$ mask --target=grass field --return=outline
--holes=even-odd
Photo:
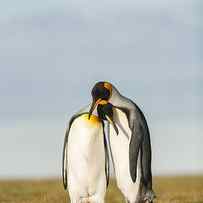
[[[12,180],[6,181],[4,180],[0,181],[0,203],[63,203],[68,202],[67,193],[63,189],[61,180],[54,179],[56,180]],[[189,177],[154,177],[154,189],[156,193],[157,197],[155,202],[160,203],[203,203],[203,176],[193,176]],[[111,181],[111,184],[108,190],[106,198],[106,202],[113,203],[119,203],[124,202],[122,196],[116,187],[114,181]]]

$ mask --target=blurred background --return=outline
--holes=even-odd
[[[203,17],[203,3],[199,0],[155,0],[151,1],[143,0],[101,0],[58,0],[30,1],[24,0],[12,1],[8,0],[1,3],[0,32],[0,157],[1,164],[0,178],[39,177],[60,176],[61,170],[63,141],[66,126],[71,115],[91,101],[90,91],[95,82],[102,80],[110,81],[119,89],[121,93],[134,100],[140,107],[146,116],[151,133],[153,156],[153,171],[154,175],[195,174],[203,173],[203,124],[203,94],[202,90],[203,82],[203,59],[202,55]]]

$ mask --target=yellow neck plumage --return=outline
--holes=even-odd
[[[101,121],[98,116],[92,114],[89,120],[89,117],[88,119],[89,114],[87,113],[85,114],[83,114],[82,117],[84,120],[92,124],[98,124],[96,125],[101,124]]]

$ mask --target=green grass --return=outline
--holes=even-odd
[[[63,189],[61,180],[54,179],[56,180],[10,180],[8,181],[4,180],[0,181],[0,203],[63,203],[68,202],[67,194]],[[203,203],[203,176],[187,176],[183,177],[154,177],[154,189],[156,193],[157,197],[155,202],[160,203]],[[111,181],[107,194],[106,198],[106,202],[113,203],[120,203],[125,201],[117,188],[116,189],[115,181]]]

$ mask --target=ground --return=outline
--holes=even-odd
[[[67,203],[68,201],[67,193],[63,190],[62,181],[58,179],[50,180],[46,179],[44,180],[10,180],[8,181],[4,180],[0,181],[0,203]],[[203,203],[203,176],[194,176],[186,177],[154,177],[154,189],[156,193],[157,197],[155,203]],[[122,196],[118,190],[115,185],[115,181],[111,181],[111,184],[108,190],[106,198],[106,203],[119,203],[124,202]]]

